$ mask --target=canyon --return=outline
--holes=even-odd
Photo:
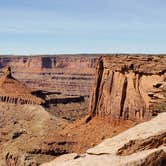
[[[0,59],[1,84],[0,93],[3,97],[0,103],[0,165],[4,166],[8,165],[17,166],[57,165],[98,165],[114,163],[116,166],[128,164],[132,165],[137,164],[155,165],[165,163],[165,112],[166,94],[166,57],[163,55],[144,55],[116,54],[104,55],[98,54],[88,55],[82,54],[80,55],[65,55],[17,56],[1,56]],[[22,102],[14,102],[18,95]],[[155,163],[156,156],[158,157]],[[30,102],[34,98],[33,102]]]
[[[95,70],[95,66],[97,59],[97,55],[60,55],[52,56],[43,55],[39,56],[0,56],[0,68],[7,66],[11,66],[13,76],[30,87],[35,90],[41,90],[51,91],[55,92],[60,93],[64,91],[64,95],[65,94],[69,96],[80,95],[86,96],[91,88],[91,81],[93,78]],[[85,89],[84,86],[86,83],[87,87]]]
[[[45,101],[45,105],[52,114],[63,117],[64,119],[73,120],[80,118],[88,112],[88,108],[89,98],[94,80],[95,68],[98,55],[87,55],[82,54],[78,55],[59,55],[53,56],[55,55],[30,56],[0,56],[0,67],[1,69],[6,66],[10,66],[12,70],[13,77],[28,86],[35,95],[44,99]]]

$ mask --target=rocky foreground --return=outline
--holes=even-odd
[[[60,154],[64,154],[66,152],[72,152],[65,150],[67,149],[60,144],[64,140],[58,135],[52,144],[48,141],[49,137],[48,134],[53,132],[57,132],[62,129],[67,123],[66,121],[52,116],[47,112],[41,106],[35,105],[17,105],[2,103],[0,103],[0,161],[0,166],[22,166],[26,165],[27,166],[34,165],[36,166],[44,162],[48,161],[52,159],[56,156]]]
[[[161,113],[155,118],[147,122],[138,125],[112,138],[104,140],[102,143],[93,148],[87,150],[85,154],[80,155],[75,153],[62,156],[49,163],[44,164],[41,166],[99,166],[138,166],[166,166],[166,113]]]
[[[22,105],[18,105],[7,103],[0,103],[0,166],[37,166],[43,163],[48,162],[52,160],[56,157],[64,154],[76,152],[79,153],[83,153],[89,148],[101,142],[105,138],[109,138],[125,130],[134,125],[132,122],[123,123],[117,126],[110,125],[109,121],[103,123],[103,120],[95,118],[88,123],[86,123],[86,117],[80,120],[72,123],[59,117],[55,117],[45,110],[42,106],[26,104]]]

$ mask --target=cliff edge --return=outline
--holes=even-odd
[[[90,103],[90,116],[110,117],[114,119],[118,119],[127,120],[125,119],[134,120],[145,120],[149,119],[158,112],[163,111],[158,109],[160,108],[156,107],[165,100],[163,93],[163,89],[166,84],[166,57],[164,56],[126,56],[122,56],[106,56],[100,57],[97,66],[95,84],[91,98]]]

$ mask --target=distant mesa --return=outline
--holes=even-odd
[[[15,79],[12,75],[11,68],[10,66],[7,66],[2,69],[2,71],[3,75],[0,78],[0,102],[5,102],[15,104],[37,104],[39,105],[43,103],[45,101],[41,99],[33,95],[32,96],[32,91],[25,85],[19,81]]]

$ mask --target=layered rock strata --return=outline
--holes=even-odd
[[[0,102],[3,102],[17,104],[42,104],[44,101],[41,99],[33,95],[32,94],[31,90],[25,85],[20,82],[14,78],[12,76],[11,72],[11,68],[7,66],[8,67],[3,68],[3,75],[4,76],[0,77]]]
[[[140,120],[149,119],[157,109],[156,106],[166,100],[163,94],[163,90],[166,84],[166,56],[125,56],[104,56],[100,58],[97,67],[95,82],[95,84],[91,98],[90,105],[90,114],[93,116],[107,117],[109,116],[115,119],[120,119],[127,120],[125,119],[136,120]]]
[[[31,88],[35,90],[41,90],[57,92],[70,96],[75,95],[80,96],[80,95],[84,96],[88,96],[91,90],[92,85],[94,78],[95,68],[97,56],[93,55],[76,55],[78,56],[70,55],[61,55],[51,56],[43,55],[41,56],[8,56],[0,57],[0,68],[4,67],[8,65],[12,67],[13,75],[14,77],[28,85]]]
[[[70,120],[74,120],[79,118],[83,116],[88,112],[88,108],[89,98],[94,80],[95,69],[96,63],[98,56],[96,55],[85,55],[51,55],[29,56],[6,56],[0,57],[0,68],[3,68],[5,66],[10,65],[12,69],[12,74],[14,78],[15,78],[29,87],[35,92],[32,93],[38,96],[38,97],[42,97],[45,101],[45,107],[49,109],[50,112],[56,116],[62,117],[62,118]]]

